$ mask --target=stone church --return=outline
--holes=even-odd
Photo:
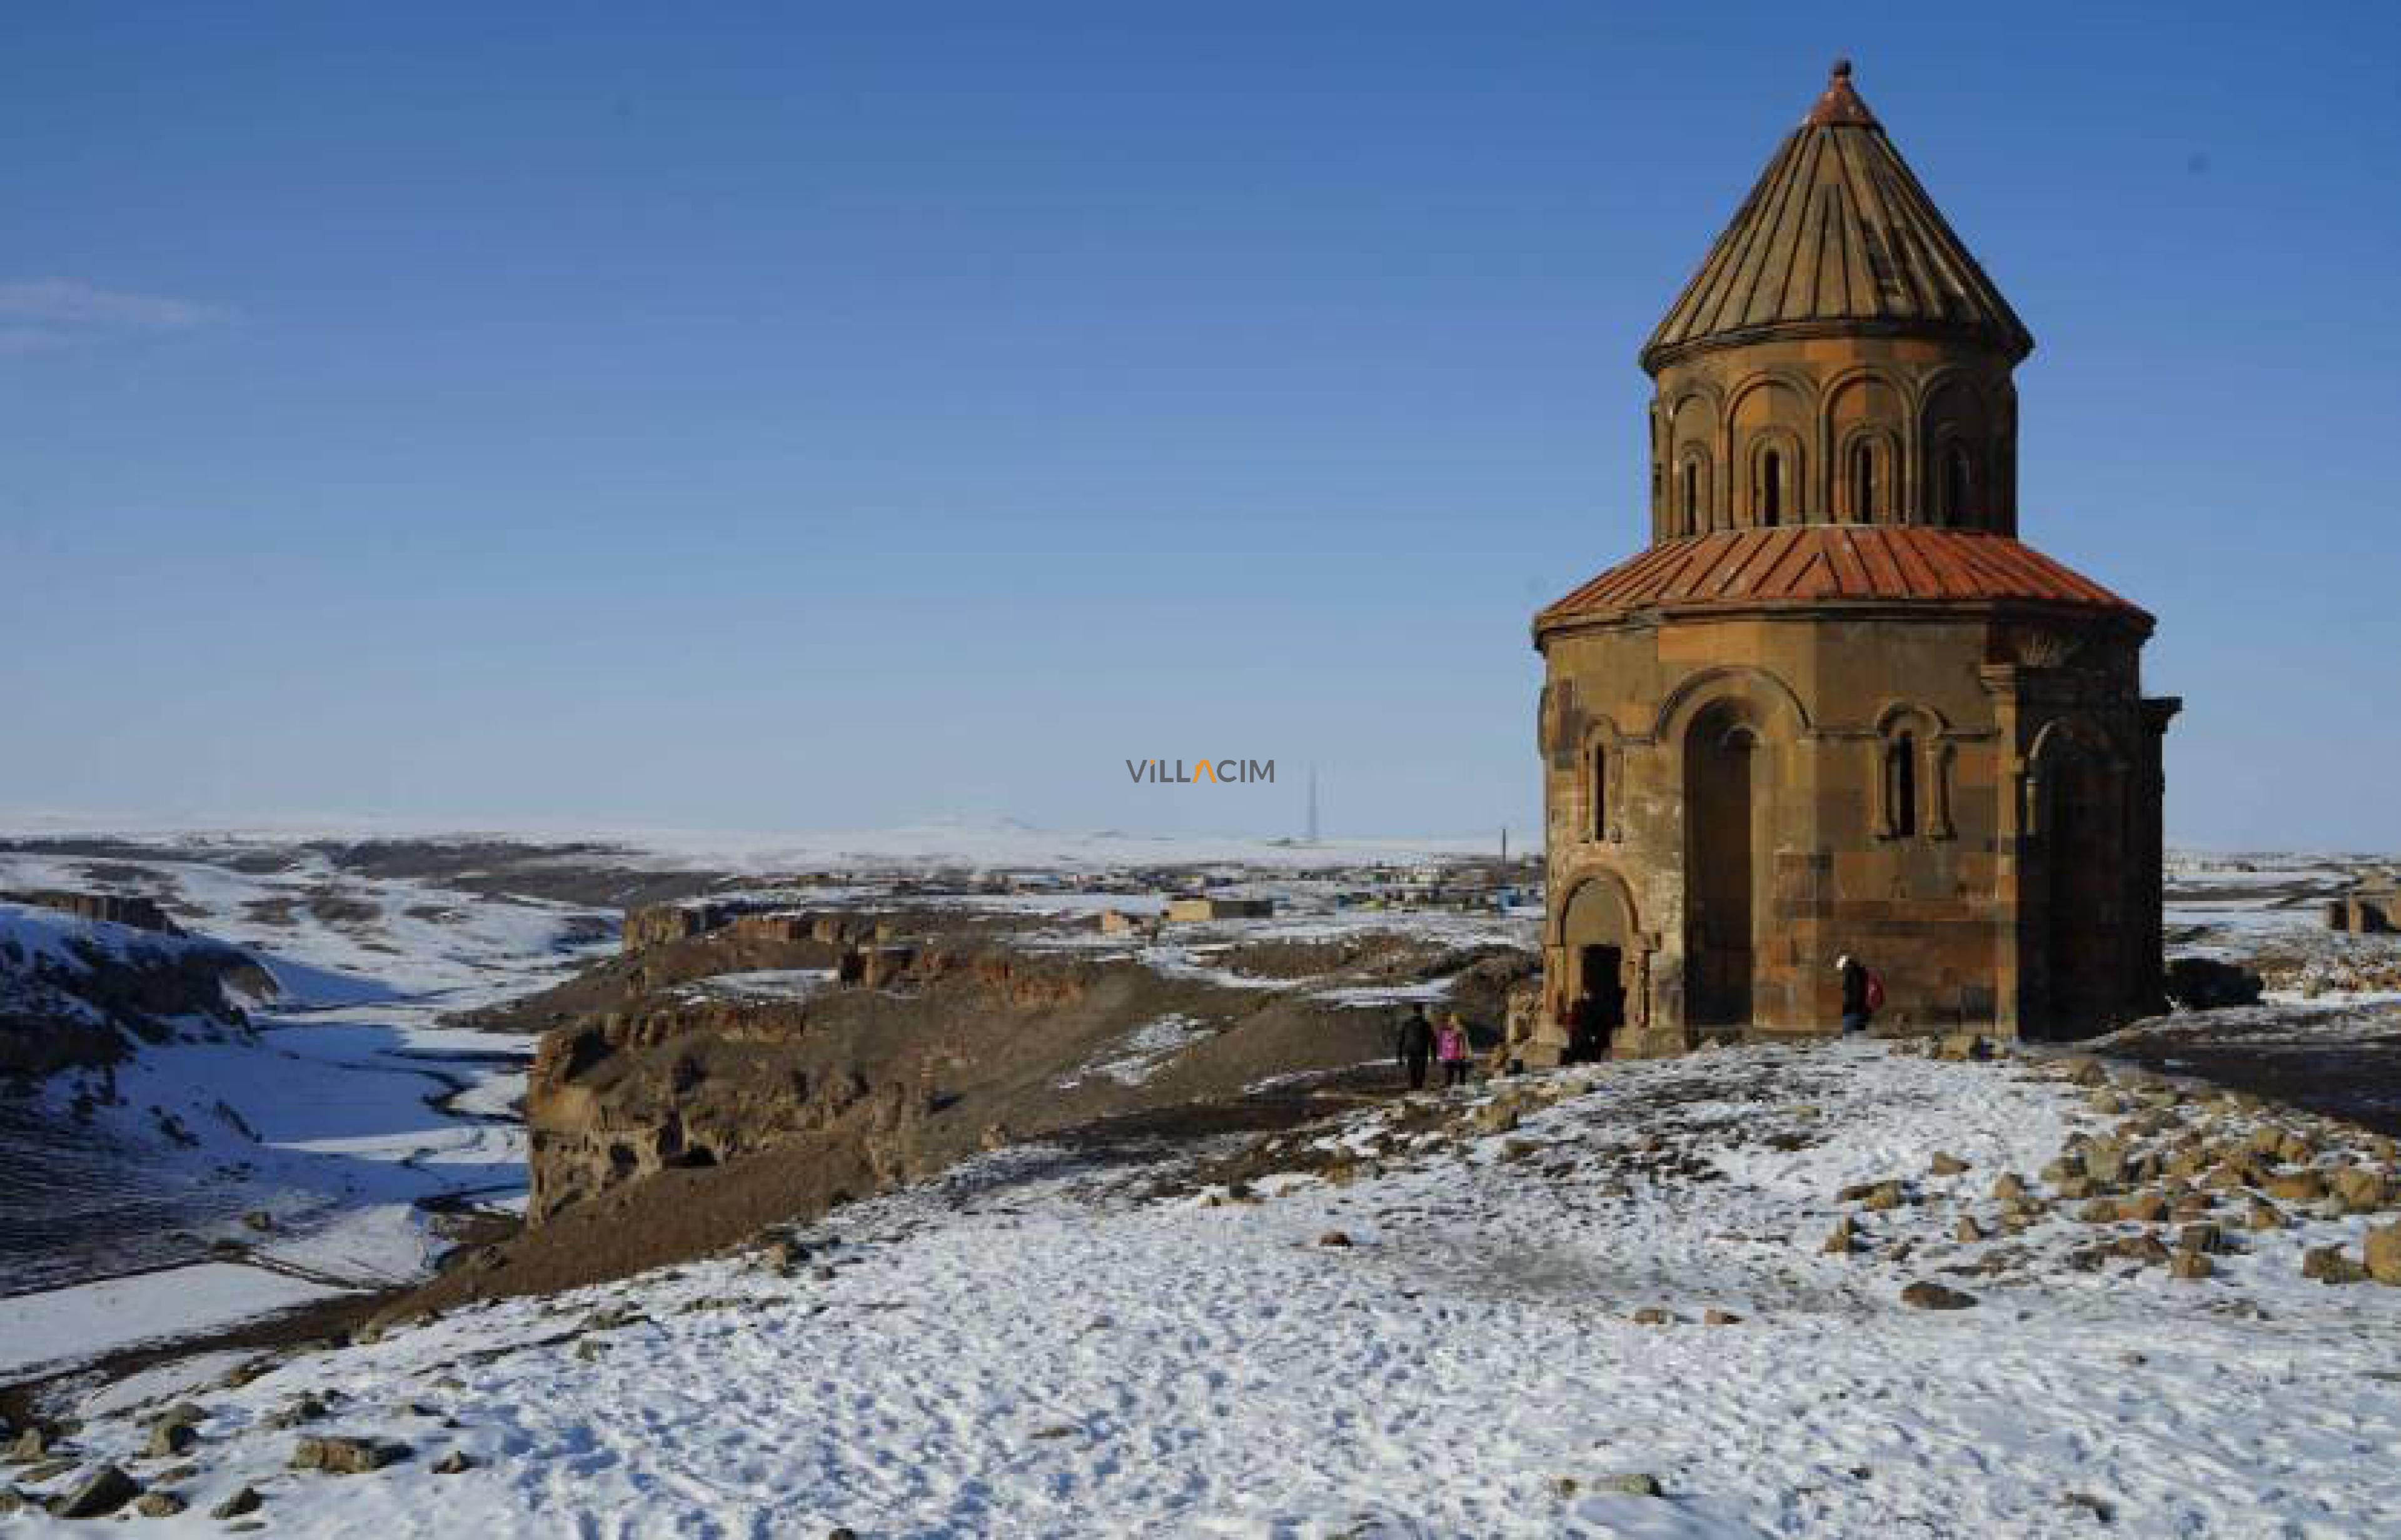
[[[1544,997],[1531,1056],[1673,1053],[1712,1038],[1838,1031],[1841,954],[1862,958],[1886,985],[1877,1030],[1976,1029],[2028,1037],[2077,1036],[2157,1009],[2161,977],[2161,739],[2178,701],[2143,695],[2138,660],[2152,617],[2018,539],[2014,368],[2033,349],[2030,334],[1925,192],[1837,62],[1831,83],[1781,148],[1640,354],[1652,378],[1650,546],[1539,612],[1532,631],[1547,670],[1540,714],[1549,856]]]

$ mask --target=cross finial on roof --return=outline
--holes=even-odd
[[[1876,120],[1851,85],[1852,64],[1848,58],[1838,58],[1833,62],[1828,86],[1804,119],[1804,126],[1845,126],[1877,127]]]

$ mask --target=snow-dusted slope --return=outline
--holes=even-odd
[[[160,898],[200,940],[183,942],[0,905],[0,936],[71,958],[75,936],[95,935],[132,949],[242,945],[275,983],[272,997],[250,1003],[252,1033],[178,1032],[100,1073],[63,1071],[0,1107],[0,1294],[40,1289],[0,1299],[0,1377],[19,1375],[349,1289],[380,1287],[419,1277],[443,1244],[421,1204],[435,1198],[508,1203],[524,1190],[522,1129],[501,1114],[520,1092],[529,1042],[441,1027],[439,1016],[550,983],[589,952],[587,913],[342,872],[318,855],[295,852],[252,871],[229,862],[112,856],[101,869],[112,883]],[[89,858],[0,851],[0,889],[95,887]],[[228,1243],[243,1249],[233,1258],[201,1259]]]
[[[941,1184],[853,1208],[792,1268],[731,1258],[560,1299],[492,1305],[202,1394],[196,1474],[178,1485],[199,1512],[247,1483],[279,1533],[308,1534],[859,1534],[1597,1535],[2370,1535],[2401,1508],[2401,1288],[2322,1286],[2298,1275],[2305,1245],[2358,1239],[2366,1219],[2312,1219],[2249,1236],[2202,1281],[2127,1261],[2079,1271],[2070,1258],[2124,1228],[2083,1224],[2054,1209],[2012,1239],[1955,1241],[1959,1216],[1996,1217],[1986,1192],[2004,1170],[2031,1177],[2074,1131],[2112,1128],[2078,1088],[2011,1066],[1939,1064],[1862,1046],[1736,1051],[1557,1078],[1530,1097],[1520,1127],[1463,1099],[1365,1114],[1334,1137],[1362,1162],[1326,1175],[1324,1148],[1294,1153],[1295,1176],[1255,1178],[1256,1199],[1144,1194],[1159,1172],[1095,1174],[1036,1148],[991,1157]],[[409,1458],[363,1478],[286,1471],[297,1437],[314,1432],[401,1441]],[[1906,1309],[1902,1286],[1932,1277],[1973,1293],[1971,1309]],[[86,1428],[89,1456],[130,1456],[144,1434],[126,1417]],[[1870,1214],[1839,1190],[1900,1178],[1911,1201]],[[2259,1116],[2208,1098],[2177,1113],[2236,1132]],[[1819,1241],[1840,1213],[1863,1221],[1859,1254],[1825,1255]],[[272,1423],[304,1396],[328,1408],[305,1427]],[[1968,1169],[1929,1176],[1938,1149]],[[1647,1477],[1662,1496],[1612,1490]]]

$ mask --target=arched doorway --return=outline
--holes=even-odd
[[[1574,887],[1561,920],[1559,938],[1567,982],[1566,999],[1570,1038],[1568,1056],[1571,1061],[1605,1058],[1617,1030],[1626,1024],[1640,1002],[1630,1002],[1627,985],[1636,931],[1629,905],[1618,883],[1605,878],[1591,878]]]
[[[1737,703],[1718,702],[1700,712],[1689,728],[1684,751],[1686,826],[1686,1011],[1688,1024],[1698,1026],[1748,1024],[1751,1018],[1755,918],[1755,762],[1760,749],[1759,734]]]

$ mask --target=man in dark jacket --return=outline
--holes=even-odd
[[[1418,1003],[1396,1033],[1395,1050],[1397,1057],[1406,1070],[1409,1087],[1413,1092],[1425,1086],[1434,1037],[1434,1029],[1424,1006]]]
[[[1872,1021],[1874,1007],[1871,987],[1872,976],[1868,969],[1855,957],[1845,955],[1837,958],[1836,967],[1841,979],[1842,1003],[1842,1030],[1845,1037],[1865,1033]]]

